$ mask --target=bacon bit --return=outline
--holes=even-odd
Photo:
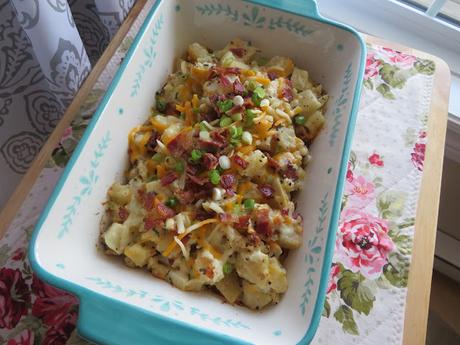
[[[148,192],[148,193],[141,195],[141,200],[143,201],[143,205],[146,210],[148,211],[152,210],[154,204],[155,194],[154,192]]]
[[[202,163],[203,161],[203,167],[208,170],[214,169],[216,166],[218,162],[218,159],[211,153],[205,153],[203,156]]]
[[[184,205],[191,204],[189,203],[193,202],[194,198],[193,192],[189,190],[181,190],[175,193],[180,203]]]
[[[281,211],[281,214],[284,216],[288,216],[289,214],[289,209],[285,208],[284,207]]]
[[[256,246],[260,244],[261,240],[258,234],[253,232],[251,233],[249,233],[248,236],[249,241],[252,245]]]
[[[121,221],[122,222],[123,222],[128,218],[129,214],[129,213],[126,208],[122,206],[122,207],[119,208],[118,215]]]
[[[210,109],[206,114],[201,114],[201,117],[205,120],[209,122],[211,122],[217,119],[218,118],[218,114],[214,109]]]
[[[232,174],[225,174],[221,176],[221,184],[224,189],[229,190],[233,190],[233,188],[236,182],[236,179],[234,175]]]
[[[272,236],[272,229],[271,224],[269,218],[269,210],[267,209],[262,209],[257,212],[256,217],[255,229],[257,233],[268,236]]]
[[[235,164],[236,164],[242,168],[245,169],[248,165],[249,163],[241,157],[239,155],[235,154],[232,158]]]
[[[281,168],[280,164],[274,159],[269,155],[265,155],[269,158],[268,159],[267,163],[270,168],[271,168],[276,172],[278,172]]]
[[[194,176],[197,174],[198,170],[198,168],[192,165],[188,164],[187,163],[186,169],[186,173]]]
[[[286,79],[284,81],[284,86],[281,91],[281,94],[285,101],[290,102],[294,99],[293,91],[292,87],[292,83],[290,80]]]
[[[219,80],[223,87],[231,87],[232,85],[232,84],[228,78],[223,75],[219,75]]]
[[[258,188],[263,197],[269,199],[267,198],[272,198],[274,193],[274,190],[272,186],[265,184],[266,185],[262,185],[258,186]]]
[[[246,49],[242,48],[230,48],[230,51],[236,56],[240,58],[242,58],[246,52]]]
[[[288,164],[287,168],[283,173],[283,177],[289,178],[290,179],[294,181],[295,181],[298,179],[298,175],[296,170],[294,166],[292,164]]]
[[[228,130],[225,128],[221,129],[219,129],[215,130],[210,133],[212,139],[213,139],[221,145],[221,146],[225,146],[227,143],[227,138]]]
[[[277,79],[277,74],[272,72],[268,72],[267,75],[270,80],[274,80]]]
[[[148,140],[145,146],[147,152],[154,152],[155,149],[157,145],[157,140],[159,137],[158,133],[156,131],[152,131],[151,135]]]
[[[175,172],[169,172],[162,178],[161,178],[160,182],[162,186],[166,186],[170,184],[175,181],[178,177],[177,173]]]
[[[229,112],[230,116],[231,115],[243,112],[244,111],[244,107],[242,106],[234,106]]]
[[[240,230],[247,230],[247,229],[249,226],[249,222],[250,216],[248,215],[241,215],[243,216],[239,216],[238,221],[234,223],[234,227]]]
[[[208,178],[204,177],[200,177],[188,174],[187,173],[187,178],[193,183],[196,185],[201,186],[205,185],[208,181]]]
[[[240,79],[236,79],[233,84],[233,89],[234,93],[238,95],[242,95],[244,93],[245,89],[243,85],[239,80]]]
[[[165,220],[174,216],[175,214],[174,210],[173,210],[162,203],[161,202],[157,204],[156,208],[159,218]]]
[[[144,219],[144,229],[146,230],[150,230],[154,228],[155,222],[153,218],[152,218],[149,217]]]
[[[199,208],[196,213],[195,216],[195,220],[199,220],[200,221],[211,218],[215,214],[211,213],[210,213],[201,208]]]
[[[174,102],[170,102],[166,104],[165,110],[165,114],[168,115],[178,115],[179,113],[176,108],[176,104]]]
[[[171,154],[179,156],[188,150],[192,147],[193,143],[192,137],[193,135],[192,131],[188,130],[188,131],[183,130],[178,134],[166,145],[168,150]]]
[[[251,98],[252,97],[248,97],[244,99],[244,103],[243,105],[246,109],[251,108],[255,107],[254,106],[254,104]]]
[[[211,266],[207,266],[204,273],[208,278],[213,279],[214,275],[213,268],[212,270]]]
[[[233,216],[231,214],[225,213],[219,213],[218,215],[221,222],[224,223],[228,224],[233,222]]]

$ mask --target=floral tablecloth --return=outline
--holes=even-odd
[[[368,51],[364,87],[349,166],[335,251],[323,316],[313,344],[402,344],[407,282],[410,266],[415,214],[423,168],[426,140],[426,126],[432,89],[434,63],[379,46],[368,46]],[[93,113],[152,4],[154,0],[149,0],[128,34],[104,71],[71,126],[66,131],[60,142],[0,244],[0,344],[15,345],[33,345],[87,344],[74,331],[78,314],[78,298],[39,281],[30,269],[26,253],[32,229],[44,205],[88,123]]]

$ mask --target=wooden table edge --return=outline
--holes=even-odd
[[[368,43],[380,45],[393,48],[403,52],[435,61],[436,71],[434,78],[433,94],[428,121],[428,143],[425,156],[425,166],[417,209],[416,224],[410,274],[409,278],[403,337],[404,343],[408,345],[425,343],[432,272],[437,219],[438,214],[445,136],[447,125],[448,102],[450,81],[450,72],[446,63],[441,59],[426,53],[375,37],[363,34]],[[146,0],[139,0],[135,4],[122,25],[89,75],[57,126],[37,156],[33,163],[0,213],[0,240],[7,229],[45,165],[65,130],[74,118],[81,104],[89,93],[107,64],[145,4]],[[417,289],[410,288],[417,285]]]
[[[433,89],[427,127],[427,145],[425,155],[424,169],[416,215],[415,232],[407,292],[403,339],[403,345],[425,344],[430,296],[433,264],[435,245],[443,164],[445,140],[448,115],[448,103],[450,91],[450,69],[445,61],[433,55],[378,38],[364,35],[369,43],[393,48],[405,53],[434,61],[436,66],[433,85]]]

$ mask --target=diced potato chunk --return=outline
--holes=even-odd
[[[130,232],[128,227],[124,225],[117,223],[113,223],[109,228],[103,235],[104,242],[109,248],[117,254],[122,254],[125,248],[131,240]]]
[[[278,131],[279,142],[278,143],[283,149],[287,150],[291,150],[297,148],[296,137],[293,127],[281,127]]]
[[[199,279],[203,282],[207,284],[214,284],[219,281],[224,277],[223,270],[223,265],[221,261],[217,259],[207,250],[202,250],[198,255],[194,263],[194,270],[200,274]]]
[[[307,89],[298,94],[299,98],[299,104],[302,109],[302,114],[307,116],[312,114],[316,111],[321,107],[321,104],[314,93],[311,90]]]
[[[284,293],[287,289],[288,285],[285,267],[284,269],[277,258],[271,257],[269,264],[269,271],[268,284],[270,288],[274,291],[278,293]]]
[[[119,183],[114,183],[111,187],[108,192],[108,194],[111,200],[120,205],[125,205],[130,202],[131,198],[131,190],[129,185],[122,185]]]
[[[296,67],[293,71],[291,78],[292,83],[293,87],[299,91],[299,92],[312,88],[312,85],[309,79],[309,73],[305,70],[300,69]]]
[[[306,122],[305,125],[307,127],[309,134],[310,137],[312,138],[316,136],[324,125],[325,121],[325,119],[323,115],[320,111],[317,111],[309,117]]]
[[[251,177],[258,176],[262,175],[265,169],[265,165],[266,165],[268,160],[266,156],[264,155],[262,151],[258,150],[256,150],[250,154],[246,159],[248,163],[248,165],[242,173],[243,173],[243,175]]]
[[[267,72],[275,74],[278,77],[288,77],[293,72],[294,66],[293,62],[290,58],[278,56],[275,56],[270,59],[266,65]]]
[[[264,254],[259,250],[251,252],[246,251],[239,253],[236,263],[236,268],[239,276],[259,286],[263,286],[269,274],[269,259],[268,255]]]
[[[149,257],[151,257],[152,253],[151,254],[151,249],[145,247],[138,243],[135,243],[135,244],[128,246],[125,248],[124,253],[136,266],[141,267],[145,266],[147,263]]]
[[[261,290],[254,284],[243,280],[243,303],[252,309],[260,309],[272,302],[273,298],[271,293],[268,293]]]
[[[226,275],[223,279],[216,283],[217,290],[218,289],[229,303],[235,303],[242,291],[237,274],[234,271]]]
[[[278,242],[281,247],[289,249],[296,249],[301,246],[302,236],[302,229],[299,225],[295,224],[287,224],[283,223],[279,229],[279,237]]]
[[[165,279],[170,269],[166,266],[159,262],[159,260],[157,256],[148,259],[147,266],[154,276],[161,279]]]
[[[206,48],[198,43],[195,42],[188,46],[188,54],[190,59],[195,62],[197,61],[200,62],[212,62],[212,57]]]

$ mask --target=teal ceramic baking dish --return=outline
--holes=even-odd
[[[362,39],[353,29],[322,17],[314,0],[255,0],[251,1],[223,0],[164,0],[155,2],[54,191],[35,229],[29,251],[30,260],[34,271],[45,281],[77,295],[81,301],[77,332],[87,339],[102,344],[305,344],[311,341],[318,326],[324,302],[340,210],[342,192],[365,66],[365,46]],[[129,130],[146,119],[156,91],[160,89],[172,69],[174,58],[183,54],[189,43],[198,42],[215,49],[235,37],[252,41],[268,55],[282,55],[291,57],[297,65],[310,71],[312,78],[322,84],[330,96],[325,127],[311,147],[311,153],[314,158],[308,169],[309,178],[298,198],[298,210],[304,218],[304,241],[301,249],[291,252],[286,262],[289,288],[279,304],[259,312],[254,312],[242,307],[225,304],[211,294],[183,292],[143,272],[125,267],[98,252],[95,247],[99,233],[99,224],[107,188],[121,175],[126,167],[127,137]]]

